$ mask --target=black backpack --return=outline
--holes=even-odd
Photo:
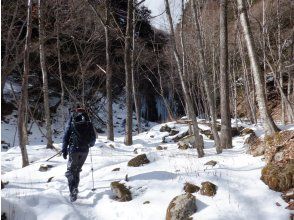
[[[89,117],[86,112],[74,112],[72,116],[72,119],[71,124],[72,130],[71,141],[73,146],[78,149],[88,150],[88,148],[94,146],[96,138],[96,136],[92,122],[91,122]]]

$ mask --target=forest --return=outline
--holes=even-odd
[[[7,1],[1,0],[1,211],[1,219],[164,219],[294,219],[294,2],[290,0],[73,0],[15,0]],[[71,149],[75,135],[66,142],[66,134],[73,125],[73,120],[79,108],[87,114],[96,134],[95,144],[87,149],[87,154],[78,174],[79,191],[74,201],[69,177],[64,172],[70,169],[70,161],[74,158]],[[154,14],[154,7],[163,9],[161,14]],[[53,203],[51,212],[45,208]],[[74,128],[71,135],[77,132]]]

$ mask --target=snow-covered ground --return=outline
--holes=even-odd
[[[91,150],[94,172],[94,185],[95,191],[91,190],[93,186],[91,168],[91,158],[89,154],[81,174],[78,200],[73,203],[69,202],[69,193],[67,185],[67,180],[64,174],[66,170],[66,161],[61,157],[56,157],[48,162],[44,161],[56,152],[46,149],[44,145],[32,145],[28,147],[28,153],[31,163],[29,167],[21,168],[21,159],[19,147],[14,147],[6,152],[2,152],[1,160],[2,174],[2,181],[10,181],[1,194],[1,204],[2,212],[6,212],[7,219],[71,219],[89,219],[110,220],[123,219],[156,220],[165,219],[166,209],[172,198],[184,192],[183,187],[185,182],[190,182],[200,186],[202,181],[210,181],[218,186],[217,194],[213,197],[204,196],[199,193],[193,193],[196,197],[198,210],[193,216],[194,219],[237,220],[241,219],[260,220],[288,220],[290,213],[285,209],[286,203],[280,198],[280,193],[272,191],[260,180],[261,170],[265,164],[260,157],[253,157],[245,153],[244,141],[245,137],[237,137],[233,139],[234,149],[224,150],[223,154],[217,155],[213,146],[213,141],[205,137],[205,157],[199,159],[195,149],[179,150],[174,142],[162,143],[162,137],[169,134],[165,132],[159,132],[161,125],[156,125],[146,132],[134,136],[134,145],[125,147],[123,136],[117,136],[114,142],[107,141],[105,136],[99,135],[95,145]],[[113,194],[110,189],[111,181],[120,181],[130,188],[134,200],[127,202],[119,202],[113,199]],[[128,167],[127,162],[137,155],[133,152],[136,147],[139,154],[146,153],[151,163],[140,167]],[[171,122],[167,124],[182,132],[188,130],[185,125]],[[41,164],[53,165],[46,173],[38,171]],[[219,163],[215,167],[204,165],[209,160],[214,160]],[[158,145],[168,148],[166,150],[155,150]],[[254,127],[261,136],[262,133],[260,127]],[[120,171],[111,171],[115,168],[120,168]],[[123,181],[128,174],[128,182]],[[151,203],[144,204],[145,200]],[[282,205],[277,207],[276,202]],[[204,124],[201,128],[207,128]]]

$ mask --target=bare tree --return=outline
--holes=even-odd
[[[104,27],[105,36],[106,56],[106,84],[107,104],[107,109],[108,113],[107,120],[107,139],[112,141],[114,140],[113,119],[113,110],[112,106],[113,102],[112,95],[112,74],[111,51],[110,30],[110,0],[105,0],[105,18],[103,18],[94,5],[90,0],[88,0],[88,2],[100,21],[101,23]]]
[[[170,10],[169,1],[165,0],[166,13],[168,18],[170,29],[170,36],[171,44],[176,62],[183,92],[187,108],[189,118],[192,120],[193,127],[193,131],[195,138],[195,143],[198,155],[198,157],[202,157],[204,156],[203,145],[204,147],[202,135],[200,137],[198,125],[194,108],[192,104],[192,101],[187,88],[186,82],[184,78],[181,59],[178,51],[176,46],[174,30],[172,18]]]
[[[134,5],[133,0],[128,0],[127,17],[127,23],[125,37],[125,43],[124,58],[125,66],[126,88],[126,101],[127,115],[126,119],[125,140],[125,144],[128,145],[132,145],[132,112],[133,114],[132,107],[132,68],[131,55],[132,43],[131,43],[133,31],[132,32],[133,28],[132,26],[133,22],[132,16],[133,16]]]
[[[269,135],[279,130],[275,124],[270,114],[269,113],[266,103],[265,92],[260,68],[258,64],[258,58],[256,54],[256,51],[252,34],[249,23],[249,19],[248,18],[244,0],[237,0],[238,6],[238,10],[240,15],[240,19],[241,25],[243,29],[244,36],[246,43],[250,62],[252,71],[253,73],[256,92],[259,109],[265,131],[266,134]]]
[[[22,167],[28,166],[29,165],[29,161],[27,152],[26,148],[27,136],[27,127],[25,118],[27,113],[28,95],[28,86],[29,64],[29,58],[31,41],[32,19],[32,1],[28,0],[27,11],[27,27],[26,38],[24,56],[24,71],[22,79],[22,83],[21,96],[19,104],[18,115],[18,125],[19,145],[21,150],[22,158]]]
[[[222,148],[231,148],[232,146],[231,120],[230,111],[229,87],[228,72],[228,44],[227,21],[227,8],[228,0],[221,0],[220,3],[220,90],[221,102],[220,106],[221,110],[221,140],[220,138]]]
[[[211,87],[209,83],[208,72],[208,70],[204,52],[204,48],[203,41],[200,28],[200,18],[197,11],[196,2],[195,0],[192,0],[192,4],[193,16],[196,29],[196,42],[198,54],[200,71],[203,79],[205,91],[206,92],[209,109],[210,115],[212,122],[211,121],[212,126],[211,126],[217,153],[221,153],[222,151],[220,144],[220,141],[216,125],[216,113],[213,99],[213,95]]]
[[[43,83],[43,87],[44,107],[45,114],[46,128],[47,148],[54,148],[53,145],[52,136],[51,123],[50,118],[49,99],[48,82],[48,78],[46,66],[45,50],[44,45],[45,36],[43,14],[43,8],[44,0],[42,5],[41,0],[38,0],[38,8],[39,28],[39,42],[40,62],[42,73]]]
[[[57,41],[57,52],[58,66],[59,78],[61,90],[61,104],[60,102],[61,110],[61,115],[62,119],[61,123],[63,127],[63,130],[65,127],[65,123],[64,106],[64,94],[65,96],[64,87],[63,83],[64,85],[62,74],[61,61],[61,57],[60,40],[60,28],[59,13],[59,9],[61,5],[60,0],[58,0],[58,7],[56,10],[56,23]]]

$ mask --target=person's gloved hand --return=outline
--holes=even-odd
[[[66,159],[67,159],[67,154],[68,156],[67,152],[63,152],[63,158]]]

